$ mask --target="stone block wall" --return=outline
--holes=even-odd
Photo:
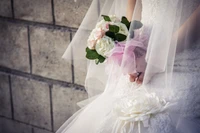
[[[76,103],[88,97],[83,87],[85,74],[79,73],[61,57],[68,45],[80,24],[91,3],[92,0],[78,0],[75,4],[74,0],[0,0],[0,81],[0,133],[54,133],[61,125],[65,121],[75,112],[79,109]]]

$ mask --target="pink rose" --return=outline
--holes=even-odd
[[[91,49],[95,49],[96,41],[97,40],[88,40],[87,43],[88,48]]]
[[[94,32],[95,40],[97,40],[101,38],[105,35],[105,31],[104,31],[100,28],[99,28]]]
[[[108,32],[109,28],[109,24],[108,22],[105,26],[105,28]]]

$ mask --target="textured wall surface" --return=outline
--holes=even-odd
[[[61,125],[65,121],[75,112],[79,109],[76,103],[88,97],[83,86],[85,73],[80,73],[76,70],[74,70],[73,66],[62,59],[61,57],[70,41],[71,41],[89,7],[92,0],[80,0],[76,3],[72,0],[0,0],[0,71],[0,133],[54,133]]]

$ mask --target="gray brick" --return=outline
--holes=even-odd
[[[33,67],[33,73],[35,74],[54,79],[72,82],[71,66],[71,62],[69,65],[64,59],[61,58],[63,54],[66,49],[70,39],[69,34],[67,31],[63,31],[50,29],[33,27],[31,29],[31,40]]]
[[[55,11],[56,23],[60,25],[64,25],[72,27],[78,27],[82,21],[90,5],[92,0],[77,0],[77,2],[74,2],[74,0],[55,0]]]
[[[87,64],[86,60],[84,65],[83,63],[81,67],[82,67],[81,71],[80,69],[76,67],[74,67],[74,71],[75,83],[81,85],[83,85],[84,87],[86,74],[87,70],[87,66],[86,68]],[[74,65],[76,66],[77,61],[75,59],[74,61]]]
[[[51,0],[14,0],[15,16],[16,18],[21,19],[33,21],[49,23],[52,23],[52,15]]]
[[[43,129],[35,128],[34,129],[34,133],[54,133]]]
[[[76,66],[75,68],[74,66],[74,80],[74,81],[76,84],[83,85],[83,87],[85,83],[85,79],[87,70],[87,60],[85,57],[85,63],[81,65],[81,69],[80,71],[79,67],[77,67],[79,64],[81,63],[76,60],[74,60],[74,65],[75,67]],[[74,58],[78,58],[76,56],[78,55],[74,52],[72,52]],[[74,37],[75,33],[72,33],[72,37]],[[76,64],[79,63],[78,65]]]
[[[27,125],[11,120],[0,117],[0,133],[32,133],[31,126]]]
[[[13,93],[14,115],[15,119],[20,121],[24,122],[41,127],[47,129],[51,130],[50,103],[49,88],[48,84],[41,82],[33,80],[15,76],[14,75],[11,79],[12,83]]]
[[[1,73],[0,74],[0,116],[3,116],[11,118],[11,105],[10,96],[10,92],[9,85],[8,76]]]
[[[9,0],[1,0],[0,3],[0,16],[11,17],[12,16],[11,5],[11,1]]]
[[[27,72],[31,71],[30,70],[29,61],[28,45],[27,32],[27,28],[23,26],[18,24],[9,23],[1,22],[0,20],[0,30],[1,28],[0,37],[0,41],[1,39],[0,46],[1,44],[0,51],[0,65],[22,71]]]
[[[85,91],[77,90],[71,88],[67,88],[59,86],[54,86],[52,93],[53,97],[53,105],[54,123],[54,129],[56,130],[74,113],[80,108],[77,106],[77,102],[78,102],[87,98],[87,95]]]
[[[74,72],[75,74],[75,83],[79,85],[83,85],[84,86],[85,85],[85,81],[86,73],[85,71],[80,71],[77,69],[76,68]]]

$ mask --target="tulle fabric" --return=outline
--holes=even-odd
[[[193,101],[194,96],[191,92],[199,93],[200,84],[198,83],[199,77],[198,71],[194,71],[192,67],[193,65],[199,68],[200,64],[195,62],[199,59],[198,55],[195,59],[190,59],[192,52],[198,53],[196,45],[200,44],[198,36],[199,32],[199,9],[200,1],[198,0],[137,0],[133,14],[132,20],[139,20],[144,24],[141,29],[134,31],[134,23],[130,26],[128,38],[126,42],[119,43],[117,48],[111,52],[111,57],[105,63],[96,65],[94,61],[90,61],[86,60],[85,55],[86,42],[92,29],[94,28],[97,22],[101,19],[101,15],[115,15],[120,18],[126,16],[127,0],[107,0],[103,1],[97,0],[93,1],[85,17],[74,38],[63,56],[68,61],[73,61],[73,65],[77,71],[82,72],[87,71],[85,86],[89,95],[89,99],[81,103],[82,109],[75,114],[61,126],[57,133],[135,133],[139,132],[144,133],[198,133],[200,130],[200,121],[198,117],[200,116],[197,112],[189,112],[194,109],[199,108],[198,99],[195,105],[190,107],[190,102]],[[142,89],[148,93],[154,93],[170,103],[170,108],[163,112],[159,113],[149,120],[149,126],[145,128],[144,124],[137,122],[125,128],[121,125],[115,125],[118,119],[113,113],[113,109],[117,101],[129,96],[134,95],[138,89]],[[129,75],[137,72],[143,72],[145,73],[142,85],[138,85],[129,81]],[[130,56],[130,50],[133,51],[137,48],[141,50],[143,56],[138,57],[134,54]],[[192,16],[194,20],[193,23],[189,23]],[[133,30],[135,34],[134,39],[132,36]],[[135,65],[140,63],[141,66]],[[184,51],[190,51],[188,53]]]

